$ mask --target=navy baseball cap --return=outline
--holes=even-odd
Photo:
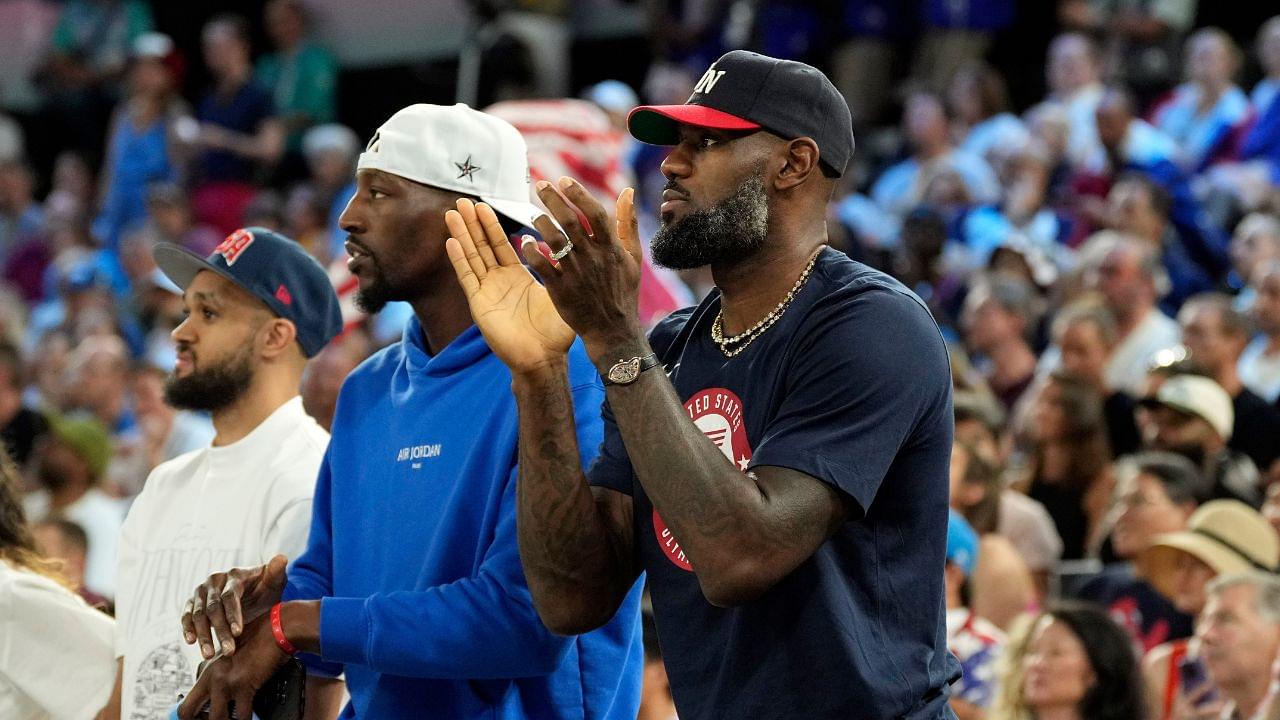
[[[265,303],[274,314],[295,324],[298,341],[307,357],[313,357],[333,338],[341,332],[343,326],[338,299],[324,268],[293,240],[261,227],[238,229],[228,236],[206,259],[173,243],[158,243],[154,250],[154,260],[167,277],[184,291],[200,271],[214,272],[234,283]]]
[[[851,115],[846,100],[822,72],[804,63],[774,58],[743,50],[734,50],[720,57],[702,76],[684,105],[642,106],[633,109],[628,118],[629,131],[637,140],[653,145],[676,145],[679,139],[679,125],[685,125],[729,131],[766,130],[789,140],[801,137],[811,138],[819,146],[820,160],[836,177],[843,175],[854,149]]]

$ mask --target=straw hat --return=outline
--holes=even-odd
[[[1207,502],[1192,514],[1185,530],[1156,536],[1154,543],[1140,557],[1141,572],[1163,596],[1173,597],[1173,569],[1179,553],[1187,553],[1205,563],[1219,575],[1254,570],[1273,572],[1280,566],[1280,538],[1267,520],[1257,511],[1240,501],[1224,499]]]

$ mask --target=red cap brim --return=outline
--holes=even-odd
[[[641,106],[636,108],[628,115],[628,128],[632,136],[644,143],[656,145],[676,145],[679,141],[679,126],[684,125],[730,131],[759,130],[761,125],[716,109],[696,104]]]

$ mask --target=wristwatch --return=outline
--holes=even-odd
[[[654,352],[643,357],[635,357],[628,359],[621,359],[608,370],[603,379],[603,384],[607,386],[616,385],[627,385],[635,382],[642,372],[659,365],[660,361]]]

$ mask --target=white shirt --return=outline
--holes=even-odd
[[[54,514],[77,523],[85,530],[88,541],[84,584],[87,589],[99,595],[109,598],[114,597],[117,585],[116,580],[117,547],[126,510],[124,502],[112,497],[95,487],[90,489],[79,499],[59,511],[55,511],[51,506],[51,497],[47,491],[41,490],[30,493],[23,501],[28,521],[39,522]]]
[[[117,619],[120,627],[116,654],[124,657],[121,717],[125,720],[163,719],[192,684],[201,658],[198,648],[184,643],[179,616],[190,593],[212,573],[236,567],[261,565],[280,552],[293,560],[305,549],[316,477],[328,442],[328,433],[304,412],[300,396],[281,406],[243,439],[224,447],[206,447],[159,465],[152,473],[128,515],[121,538]]]
[[[50,579],[0,561],[0,718],[7,720],[87,720],[93,718],[107,703],[114,685],[116,666],[113,648],[115,622],[108,616],[90,607],[79,597]]]
[[[1238,363],[1238,373],[1243,384],[1270,404],[1275,404],[1280,396],[1280,353],[1270,355],[1265,353],[1269,340],[1264,334],[1253,339],[1242,353]]]
[[[1114,391],[1123,391],[1135,399],[1142,396],[1147,374],[1147,366],[1153,354],[1160,350],[1178,345],[1180,341],[1180,330],[1176,322],[1153,307],[1144,319],[1124,338],[1117,345],[1105,371],[1107,385]]]

